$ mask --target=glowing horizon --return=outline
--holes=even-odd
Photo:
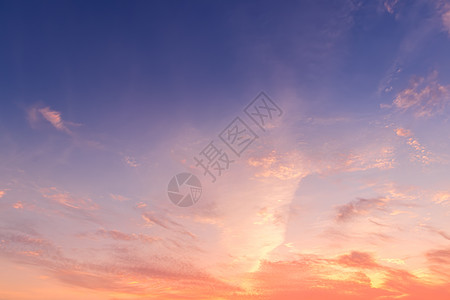
[[[43,300],[77,299],[108,300],[143,299],[340,299],[366,299],[445,300],[450,298],[450,107],[450,2],[446,0],[302,1],[277,3],[268,1],[168,1],[46,1],[0,1],[0,76],[0,299]],[[204,168],[213,153],[216,164]]]

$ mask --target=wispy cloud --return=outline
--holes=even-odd
[[[126,156],[123,158],[125,163],[129,166],[135,168],[139,166],[139,165],[134,157],[130,156]]]
[[[21,257],[26,261],[27,260],[26,256],[30,256],[33,260],[51,256],[58,257],[60,256],[60,251],[49,241],[45,239],[40,237],[32,236],[26,234],[12,233],[0,232],[0,254]]]
[[[51,188],[47,189],[42,189],[43,196],[63,206],[74,209],[81,210],[94,210],[98,209],[98,205],[88,198],[75,197],[67,192],[61,192],[55,188]]]
[[[130,200],[131,199],[122,195],[117,194],[113,194],[111,193],[110,195],[112,199],[117,200],[115,201],[119,201],[121,202]]]
[[[428,78],[414,78],[411,82],[410,86],[398,93],[392,103],[393,107],[394,107],[401,111],[411,111],[417,117],[430,117],[434,115],[443,113],[447,107],[450,100],[450,85],[442,85],[437,82],[437,72],[433,72]]]
[[[45,199],[45,205],[30,205],[27,207],[31,210],[46,214],[62,216],[77,220],[87,220],[96,223],[100,222],[97,216],[100,206],[95,201],[88,197],[76,195],[67,191],[54,187],[48,188],[40,188],[39,191],[43,199]]]
[[[407,138],[406,144],[411,148],[413,152],[411,156],[411,161],[418,161],[425,165],[427,165],[435,161],[436,161],[435,155],[426,149],[413,134],[411,130],[406,129],[401,127],[394,130],[396,135],[403,138]]]
[[[445,239],[450,241],[450,234],[449,234],[443,230],[440,230],[428,225],[424,225],[423,227],[424,227],[430,230],[430,231],[438,234]]]
[[[41,108],[37,107],[32,107],[28,109],[28,118],[29,122],[33,125],[39,122],[40,120],[44,120],[48,122],[56,129],[71,135],[73,133],[69,127],[74,126],[78,126],[81,124],[70,122],[63,120],[61,112],[53,110],[49,107],[45,107]]]
[[[17,201],[19,202],[14,203],[13,207],[16,209],[23,209],[24,207],[23,203],[21,201]]]
[[[447,4],[443,6],[442,11],[442,24],[444,29],[449,35],[450,38],[450,4],[447,3]]]
[[[438,204],[448,205],[450,202],[450,192],[448,191],[439,191],[435,193],[432,198],[432,201]]]
[[[399,1],[400,0],[385,0],[384,3],[384,7],[388,13],[393,14],[394,14],[395,10],[394,11],[395,7]]]
[[[413,134],[412,133],[410,130],[402,128],[399,128],[395,129],[395,132],[398,136],[403,137],[409,137]]]
[[[440,276],[444,282],[448,282],[450,279],[450,248],[445,248],[443,249],[437,249],[431,250],[426,253],[426,257],[428,260],[430,267],[430,269]]]
[[[349,254],[343,255],[338,258],[337,261],[340,264],[349,267],[355,267],[367,269],[378,268],[379,266],[375,261],[373,257],[369,253],[354,251],[353,251]]]
[[[280,154],[275,151],[271,151],[267,156],[261,157],[250,157],[247,164],[257,169],[255,176],[258,177],[270,177],[279,179],[284,180],[299,179],[305,177],[309,172],[306,168],[302,167],[300,154],[295,152],[290,153],[286,153]]]
[[[100,229],[93,233],[87,233],[81,234],[78,236],[85,237],[98,237],[107,238],[119,241],[139,241],[147,243],[152,243],[161,239],[159,238],[140,233],[139,234],[133,233],[127,233],[117,230],[110,230]]]
[[[148,225],[152,226],[155,225],[159,226],[167,230],[172,231],[186,235],[194,239],[196,238],[196,235],[190,232],[184,228],[184,226],[179,223],[172,220],[171,220],[169,216],[161,217],[154,213],[155,212],[143,212],[142,217]]]
[[[315,300],[324,299],[353,300],[362,298],[371,299],[394,299],[399,298],[411,300],[424,299],[428,295],[433,295],[434,299],[445,300],[450,294],[447,283],[431,283],[406,270],[387,266],[380,263],[383,259],[378,260],[370,253],[359,251],[352,251],[347,254],[340,255],[334,258],[330,257],[313,255],[299,255],[299,259],[292,261],[262,262],[259,270],[252,274],[257,297],[243,296],[242,299],[257,299],[267,297],[271,299],[295,299],[306,298]],[[442,261],[446,261],[447,253],[430,253],[430,257]]]
[[[70,131],[66,126],[63,121],[61,117],[61,113],[57,111],[50,110],[49,106],[44,108],[38,109],[38,112],[41,113],[44,118],[53,125],[56,129],[70,133]]]
[[[195,299],[195,295],[207,294],[213,291],[219,295],[241,290],[221,281],[200,270],[191,264],[163,255],[148,255],[144,256],[132,248],[119,249],[114,247],[111,252],[115,260],[105,260],[99,261],[94,258],[81,260],[70,257],[61,249],[48,240],[21,234],[6,234],[0,233],[0,255],[14,260],[24,268],[30,264],[45,272],[47,279],[51,277],[74,287],[82,287],[98,292],[104,292],[110,294],[114,292],[123,293],[130,295],[157,295],[156,299],[166,298]],[[128,241],[141,237],[110,231],[97,231],[98,235],[108,237],[118,241]],[[175,282],[178,288],[174,290],[170,288]],[[158,281],[157,285],[153,284],[154,280]]]
[[[336,220],[339,222],[345,222],[349,221],[358,216],[367,215],[370,211],[375,210],[384,210],[387,200],[383,198],[375,198],[373,199],[359,199],[338,207],[337,212]]]

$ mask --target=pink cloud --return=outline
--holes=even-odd
[[[395,132],[398,136],[403,137],[409,137],[413,134],[412,133],[410,130],[402,128],[399,128],[395,129]]]
[[[124,158],[124,162],[129,166],[135,168],[139,166],[139,165],[134,157],[130,156],[125,156]]]
[[[393,106],[403,111],[412,110],[416,117],[429,117],[443,112],[447,106],[450,99],[450,85],[444,86],[436,82],[437,73],[435,72],[426,79],[424,78],[417,78],[412,81],[410,86],[397,94],[396,98],[393,101]]]
[[[394,9],[396,5],[398,2],[398,0],[385,0],[384,2],[384,6],[386,10],[388,13],[392,14],[394,13]]]
[[[373,199],[359,199],[357,200],[338,207],[338,213],[336,218],[338,222],[345,222],[349,221],[358,216],[367,215],[370,211],[375,210],[381,210],[385,209],[386,199],[380,198],[375,198]]]
[[[448,284],[432,282],[417,277],[408,271],[379,264],[372,254],[361,251],[353,251],[334,257],[298,254],[297,259],[288,261],[261,261],[259,268],[253,272],[239,275],[236,281],[242,283],[245,288],[221,280],[187,262],[183,262],[168,256],[147,255],[142,257],[132,248],[113,248],[111,253],[114,260],[78,259],[67,257],[57,246],[45,239],[18,234],[0,235],[0,255],[11,257],[23,267],[31,265],[45,271],[46,279],[56,279],[67,284],[68,289],[86,288],[96,293],[121,293],[123,297],[144,297],[148,299],[205,299],[219,298],[248,300],[267,299],[298,299],[305,298],[313,300],[332,299],[348,300],[367,299],[394,299],[399,298],[411,300],[426,299],[428,295],[439,300],[448,299],[450,292]],[[450,253],[447,249],[431,250],[426,255],[432,271],[444,277],[450,262]],[[100,230],[95,234],[113,240],[130,242],[138,236],[113,230]],[[382,274],[382,282],[375,286],[371,278],[375,274]]]
[[[70,193],[65,193],[44,194],[45,197],[50,199],[55,202],[67,207],[75,209],[90,210],[94,210],[98,209],[98,205],[91,200],[92,199],[84,198],[77,198],[69,194]]]
[[[180,234],[186,235],[192,238],[192,239],[196,239],[196,235],[185,229],[183,225],[172,220],[167,216],[162,217],[158,216],[153,212],[143,212],[142,217],[147,224],[152,226],[156,225],[167,230],[172,231],[176,233],[182,233]]]
[[[68,134],[72,134],[72,132],[69,128],[69,126],[78,126],[81,124],[70,122],[63,120],[61,112],[55,110],[51,110],[50,107],[45,107],[41,108],[33,107],[28,110],[28,119],[31,125],[33,126],[41,120],[43,119],[48,122],[56,129],[60,131],[64,132]]]
[[[96,291],[110,294],[116,292],[129,296],[136,295],[155,295],[155,299],[196,299],[200,295],[207,295],[214,294],[218,295],[229,294],[240,289],[223,282],[213,277],[189,263],[177,260],[169,256],[148,254],[142,257],[133,247],[121,249],[112,247],[114,260],[105,260],[99,261],[94,258],[72,258],[67,256],[62,249],[46,239],[20,234],[0,234],[0,255],[14,260],[23,269],[30,265],[38,268],[46,274],[46,278],[56,279],[67,284],[73,288],[81,287]],[[99,235],[105,235],[119,241],[128,241],[132,235],[111,231],[102,231]]]
[[[431,250],[426,253],[426,256],[428,260],[430,267],[430,269],[440,276],[440,277],[448,282],[450,279],[450,248],[445,248],[443,249]]]
[[[448,32],[449,36],[450,34],[450,5],[446,5],[445,8],[446,9],[442,15],[442,23],[444,27],[444,30]]]
[[[302,158],[299,153],[293,152],[280,154],[275,151],[272,151],[265,156],[259,157],[249,157],[247,164],[256,169],[255,177],[275,178],[283,180],[300,179],[304,177],[309,174],[309,171],[301,165]]]
[[[160,238],[155,237],[140,233],[141,234],[131,233],[125,233],[118,230],[111,230],[99,229],[93,234],[81,234],[80,236],[84,237],[85,236],[90,236],[94,237],[96,236],[104,238],[108,238],[113,240],[122,241],[139,241],[147,243],[152,243],[156,241],[160,240]]]
[[[115,201],[119,201],[121,202],[130,200],[129,198],[118,194],[113,194],[111,193],[110,195],[112,199],[117,200]]]
[[[22,202],[21,201],[19,201],[17,202],[12,206],[16,209],[23,209],[24,206]]]
[[[363,268],[367,269],[378,268],[379,266],[375,261],[373,257],[369,254],[364,252],[352,251],[351,253],[347,255],[343,255],[338,258],[337,262],[342,265],[349,267],[354,267]]]
[[[49,107],[45,107],[45,108],[38,109],[38,110],[46,120],[52,124],[55,128],[62,131],[66,131],[68,130],[64,124],[61,117],[61,113],[56,111],[52,111]]]
[[[26,207],[31,210],[45,214],[69,217],[73,219],[82,219],[96,223],[100,222],[98,215],[100,206],[93,200],[88,197],[76,195],[54,187],[49,188],[41,188],[40,192],[43,198],[47,200],[46,205],[27,205]]]
[[[397,135],[398,136],[408,138],[407,140],[407,144],[412,148],[413,152],[411,156],[411,161],[419,161],[423,164],[427,165],[431,163],[436,160],[436,159],[433,154],[426,149],[418,140],[419,139],[415,138],[410,130],[402,128],[398,128],[394,130]]]

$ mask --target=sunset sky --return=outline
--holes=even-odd
[[[0,0],[0,300],[63,300],[190,299],[295,300],[450,299],[450,0],[174,1],[24,1]],[[199,179],[203,190],[197,203],[187,207],[176,206],[168,197],[168,184],[175,175],[188,172]],[[230,165],[214,179],[196,162],[208,145],[214,145]],[[247,126],[246,148],[236,154],[222,138],[237,123]],[[263,98],[274,109],[261,127],[257,115],[245,111]]]

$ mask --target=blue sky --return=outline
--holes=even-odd
[[[339,299],[348,299],[349,292],[373,300],[380,296],[416,299],[437,291],[445,300],[448,283],[450,222],[449,157],[450,49],[450,3],[444,0],[252,1],[170,1],[0,1],[0,260],[6,267],[0,274],[0,298],[29,299],[30,294],[41,293],[43,299],[88,299],[147,299],[152,295],[159,299],[247,299],[298,299],[299,295],[326,300],[328,290],[338,290]],[[245,120],[259,137],[241,157],[232,156],[235,161],[216,183],[211,183],[192,159],[212,140],[225,149],[217,135],[237,116]],[[165,193],[170,178],[181,171],[196,174],[203,184],[203,195],[197,204],[185,209],[172,204]],[[263,90],[283,109],[283,114],[264,133],[244,115],[243,109]],[[19,289],[17,277],[27,271],[29,284]],[[308,278],[323,285],[309,285],[297,278]],[[398,280],[403,280],[409,289],[398,288]],[[269,281],[272,272],[280,275]],[[311,266],[300,270],[298,264]]]

